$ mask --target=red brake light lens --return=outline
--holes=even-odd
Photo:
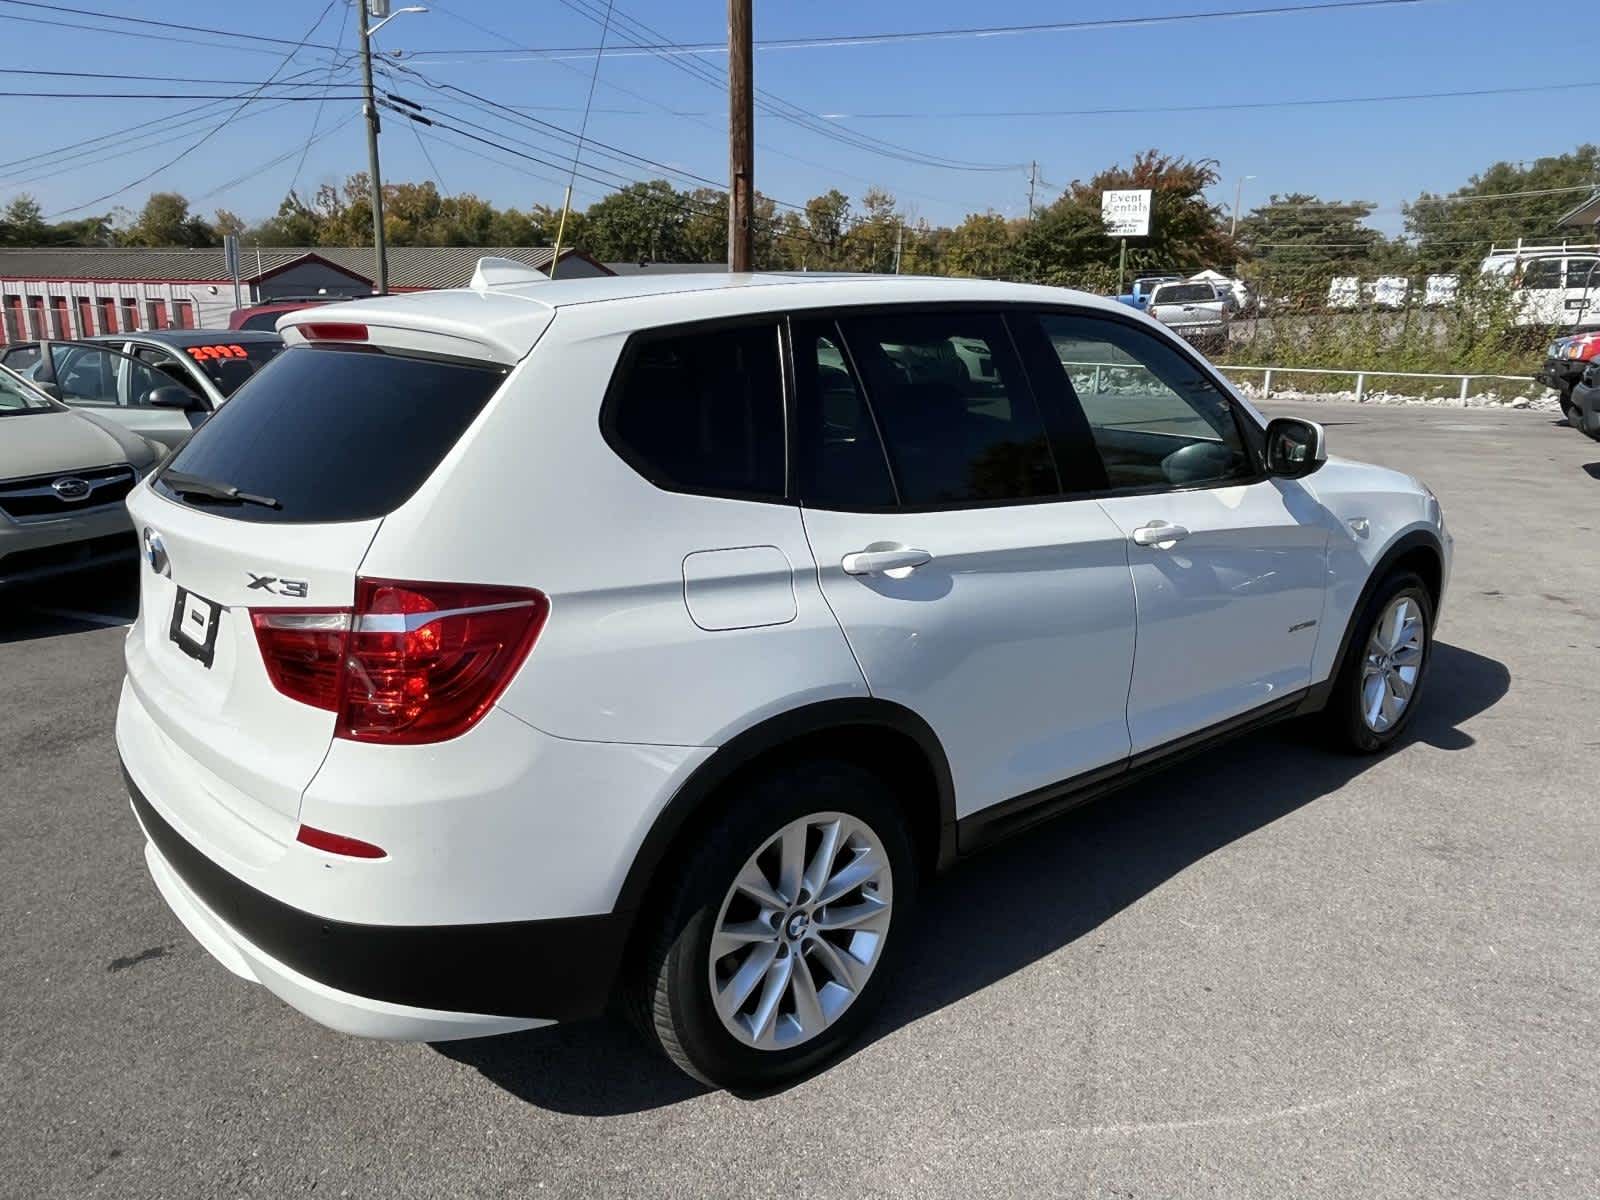
[[[368,340],[368,328],[363,324],[328,322],[312,322],[298,326],[302,334],[308,341],[353,341],[364,342]]]
[[[275,687],[286,696],[317,708],[337,712],[344,647],[351,622],[350,610],[252,609],[251,618],[268,674]]]
[[[417,744],[446,740],[465,732],[482,717],[520,668],[544,624],[550,607],[544,594],[533,589],[358,579],[355,610],[252,609],[252,620],[270,679],[280,692],[302,702],[337,713],[335,736],[357,741],[394,744]]]

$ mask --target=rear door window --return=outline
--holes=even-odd
[[[796,465],[801,502],[808,507],[856,510],[892,508],[897,497],[875,421],[842,348],[842,338],[832,320],[795,319],[791,324],[798,403],[798,431]]]
[[[641,475],[665,490],[754,499],[781,499],[785,494],[784,405],[776,323],[764,323],[713,330],[655,330],[637,336],[629,345],[602,412],[602,430],[611,447]]]
[[[1005,501],[1057,495],[1061,490],[1041,416],[1002,319],[993,313],[933,312],[846,318],[841,329],[885,443],[901,506],[913,507]]]
[[[172,470],[275,500],[279,507],[208,500],[188,491],[182,498],[158,481],[156,487],[171,498],[242,520],[275,523],[316,523],[366,520],[387,514],[404,502],[429,476],[502,383],[508,371],[498,366],[423,358],[345,347],[296,347],[286,351],[211,417],[169,460]]]
[[[189,345],[183,348],[183,352],[194,366],[214,384],[223,397],[230,397],[238,388],[284,349],[283,343],[277,340],[265,341],[252,340],[243,342],[219,340],[218,342]]]

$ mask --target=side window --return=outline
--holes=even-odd
[[[832,320],[795,320],[792,325],[798,406],[796,453],[796,478],[802,503],[818,508],[865,509],[893,507],[897,497],[874,419],[843,350],[842,338]]]
[[[1591,258],[1571,258],[1567,260],[1565,286],[1571,289],[1581,289],[1600,286],[1600,259]]]
[[[1562,260],[1555,258],[1544,258],[1529,261],[1523,271],[1520,287],[1529,290],[1549,290],[1559,288],[1562,282]]]
[[[40,351],[37,342],[8,350],[0,360],[8,368],[20,372],[36,365],[40,359]]]
[[[1038,318],[1089,425],[1111,488],[1205,485],[1247,479],[1257,474],[1239,427],[1231,400],[1212,384],[1196,364],[1176,348],[1131,324],[1087,315],[1046,314]]]
[[[1002,321],[998,315],[924,312],[845,319],[840,325],[883,438],[902,506],[1022,499],[1058,495],[1060,487],[1040,413]]]
[[[650,332],[630,343],[602,413],[602,427],[609,443],[635,470],[660,487],[675,491],[776,499],[785,495],[784,410],[776,324],[765,323],[733,329]]]
[[[63,400],[70,404],[97,407],[148,407],[148,394],[159,387],[172,385],[175,381],[171,376],[127,355],[99,347],[83,346],[60,346],[53,351],[56,381],[60,388]]]

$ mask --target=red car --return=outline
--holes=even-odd
[[[256,330],[275,331],[277,321],[282,314],[336,301],[340,297],[321,297],[304,299],[286,300],[237,309],[231,312],[228,324],[229,330]]]

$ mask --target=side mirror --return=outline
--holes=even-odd
[[[1317,423],[1296,418],[1279,417],[1270,421],[1266,429],[1265,442],[1266,469],[1269,475],[1284,478],[1302,478],[1316,471],[1327,460],[1326,437],[1323,426]]]
[[[173,409],[189,412],[205,412],[205,404],[203,398],[181,385],[173,384],[156,387],[146,396],[146,404],[151,407]]]

